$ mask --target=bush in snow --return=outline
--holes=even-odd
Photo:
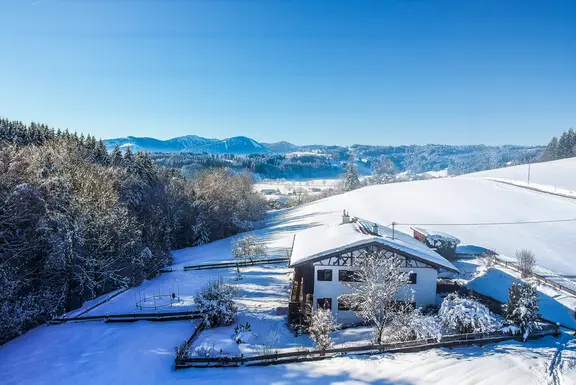
[[[320,350],[326,350],[332,346],[332,340],[330,337],[330,332],[337,330],[339,326],[331,310],[329,309],[324,309],[320,307],[314,310],[310,318],[310,323],[309,330],[310,336],[314,343],[316,348]]]
[[[533,330],[536,326],[536,322],[540,315],[538,313],[539,308],[538,304],[539,298],[538,292],[535,287],[524,283],[514,282],[509,289],[507,304],[504,307],[504,315],[507,321],[516,326],[519,327],[524,336],[525,340],[532,329]]]
[[[274,329],[268,330],[268,332],[264,338],[257,336],[257,340],[254,348],[258,356],[259,355],[273,355],[278,353],[277,347],[280,341],[280,332],[278,328]]]
[[[396,313],[386,328],[385,332],[391,342],[400,342],[433,338],[439,341],[442,335],[442,323],[436,316],[426,315],[422,314],[421,309],[406,309],[406,311]]]
[[[439,317],[447,328],[458,333],[479,333],[488,332],[494,330],[496,326],[496,322],[487,307],[480,303],[470,298],[460,298],[457,294],[453,293],[447,296],[443,301],[439,311]]]
[[[188,358],[188,354],[190,347],[190,346],[187,341],[183,341],[182,343],[175,347],[175,354],[176,360],[183,360],[187,358]]]
[[[228,325],[233,323],[237,310],[234,300],[238,295],[238,289],[231,285],[224,283],[221,277],[219,279],[209,282],[203,289],[196,293],[195,302],[201,314],[203,314],[209,327],[213,327],[221,325]]]
[[[232,337],[232,338],[237,344],[246,343],[248,339],[249,339],[252,332],[251,326],[247,321],[246,324],[242,325],[242,324],[239,325],[234,328],[234,333]]]
[[[516,251],[516,256],[519,270],[521,274],[522,278],[528,278],[532,276],[535,263],[535,254],[531,250],[525,249]]]

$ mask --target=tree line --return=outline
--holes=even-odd
[[[562,133],[559,139],[557,137],[553,137],[550,141],[540,159],[540,161],[548,161],[568,158],[572,157],[576,157],[576,133],[571,127],[570,129]]]
[[[263,178],[327,178],[336,177],[341,173],[342,169],[339,164],[330,161],[331,157],[311,154],[302,155],[251,154],[242,156],[231,154],[158,153],[152,153],[151,158],[159,164],[168,167],[180,169],[184,177],[194,177],[208,168],[223,167],[229,167],[239,171],[247,169]]]
[[[159,166],[145,153],[122,152],[117,148],[109,154],[104,144],[93,137],[52,129],[43,124],[28,124],[0,118],[0,344],[57,315],[77,308],[86,300],[122,287],[133,286],[155,275],[160,267],[171,263],[169,250],[206,243],[249,229],[266,215],[264,199],[254,192],[250,175],[219,168],[208,170],[191,179],[184,179],[179,171]]]

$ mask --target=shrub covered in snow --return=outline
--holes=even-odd
[[[224,283],[221,277],[219,279],[211,281],[201,290],[196,293],[195,302],[199,311],[203,314],[208,325],[212,327],[223,325],[228,325],[233,323],[237,310],[234,300],[238,295],[238,291],[236,287]]]
[[[338,328],[339,326],[333,314],[330,309],[324,309],[319,307],[313,311],[310,319],[309,334],[314,343],[316,348],[320,350],[326,350],[332,346],[332,340],[330,337],[330,333]]]
[[[395,342],[400,342],[433,338],[440,341],[442,334],[442,323],[437,316],[425,315],[419,309],[396,313],[391,320],[385,331],[390,341]]]
[[[188,354],[190,347],[190,346],[186,340],[183,341],[183,342],[175,347],[175,356],[177,360],[182,360],[188,358]]]
[[[327,349],[332,346],[332,341],[329,334],[337,329],[339,326],[330,309],[316,308],[313,312],[310,318],[310,325],[308,329],[311,338],[314,342],[316,348],[322,350]]]
[[[252,331],[250,323],[246,322],[244,325],[242,324],[239,325],[234,328],[234,334],[232,335],[232,339],[238,344],[246,343],[252,336]]]
[[[539,308],[538,304],[539,298],[538,292],[535,287],[528,284],[518,282],[514,282],[509,289],[507,304],[504,307],[504,315],[507,321],[516,326],[519,327],[524,336],[525,340],[532,329],[533,330],[536,326],[536,322],[540,315],[538,313]]]
[[[447,296],[443,301],[439,311],[439,316],[445,326],[449,329],[459,333],[480,333],[495,330],[496,326],[496,321],[486,306],[470,298],[460,298],[457,294],[453,293]]]
[[[525,249],[516,251],[516,256],[518,265],[522,278],[528,278],[532,276],[535,263],[535,254],[531,250]]]

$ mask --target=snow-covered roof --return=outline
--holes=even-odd
[[[330,255],[344,250],[374,243],[378,243],[398,252],[410,255],[414,259],[427,263],[435,267],[453,271],[458,271],[450,262],[417,240],[396,229],[392,238],[392,229],[378,224],[378,235],[371,234],[372,222],[361,220],[356,221],[344,224],[318,226],[298,232],[295,236],[289,265],[294,266]]]
[[[459,244],[461,241],[457,238],[449,234],[443,232],[431,230],[426,229],[418,227],[412,227],[410,228],[422,234],[432,241],[439,240],[443,240],[455,243],[455,244]]]

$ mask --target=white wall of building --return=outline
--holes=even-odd
[[[344,323],[358,322],[358,318],[353,311],[338,311],[338,298],[342,295],[351,293],[351,289],[347,287],[344,283],[339,281],[339,270],[353,270],[353,267],[347,266],[314,266],[314,302],[313,307],[316,308],[318,299],[327,298],[331,298],[332,306],[332,312],[337,315],[339,322]],[[431,305],[435,305],[436,295],[436,288],[437,270],[430,268],[407,268],[403,271],[409,271],[417,274],[416,284],[410,284],[405,290],[400,292],[397,297],[400,301],[409,299],[409,289],[413,289],[416,306],[424,308]],[[332,281],[318,281],[318,270],[332,270]]]

